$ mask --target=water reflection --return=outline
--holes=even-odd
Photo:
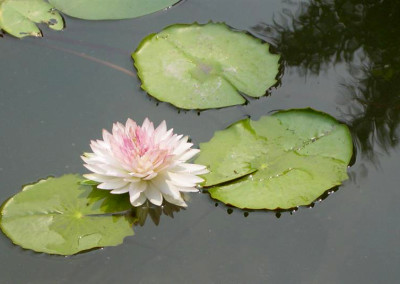
[[[171,218],[174,218],[174,213],[176,213],[185,208],[163,201],[165,202],[161,205],[163,206],[158,206],[154,205],[149,202],[147,202],[141,206],[133,209],[133,214],[137,219],[138,220],[134,223],[141,226],[144,226],[147,218],[150,217],[150,218],[153,222],[155,225],[159,225],[161,216],[165,215]]]
[[[87,197],[88,203],[93,204],[97,202],[98,205],[105,214],[109,213],[113,214],[131,216],[134,221],[134,225],[144,226],[148,217],[149,217],[155,225],[159,225],[162,214],[172,218],[174,218],[174,213],[179,212],[185,208],[164,201],[162,206],[157,206],[147,201],[141,207],[132,207],[129,201],[129,194],[111,194],[106,190],[99,190],[96,186],[92,186],[92,190]]]
[[[317,74],[329,68],[338,63],[345,63],[351,76],[343,81],[343,95],[347,101],[343,107],[344,117],[351,128],[354,137],[362,153],[370,159],[374,159],[374,148],[376,144],[386,151],[399,144],[396,133],[400,120],[400,39],[399,35],[400,25],[400,0],[314,0],[307,3],[301,3],[295,2],[289,3],[294,10],[284,10],[275,20],[273,25],[269,26],[263,22],[252,28],[256,32],[267,38],[276,45],[287,66],[298,68],[303,75],[309,73]]]

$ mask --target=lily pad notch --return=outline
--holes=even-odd
[[[147,36],[132,55],[139,77],[142,83],[141,87],[150,95],[161,101],[167,102],[179,108],[186,109],[200,109],[219,108],[243,104],[247,101],[242,95],[257,98],[265,95],[270,88],[278,83],[280,67],[280,56],[271,53],[269,44],[243,31],[236,31],[222,23],[210,23],[204,24],[178,24],[167,27],[159,33]]]
[[[208,188],[211,197],[229,205],[244,209],[266,209],[270,210],[287,209],[309,205],[329,190],[341,184],[344,180],[348,179],[347,170],[353,154],[353,145],[351,135],[347,126],[340,123],[327,114],[310,109],[299,109],[278,112],[270,116],[261,117],[258,121],[247,119],[235,123],[226,129],[215,133],[214,137],[208,142],[200,144],[201,153],[195,162],[208,166],[210,173],[203,176],[205,180],[203,186]]]

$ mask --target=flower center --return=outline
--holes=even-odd
[[[172,149],[161,147],[160,143],[156,143],[154,132],[150,132],[140,127],[136,127],[134,130],[123,134],[117,145],[116,157],[125,164],[124,168],[134,175],[137,175],[143,178],[154,178],[158,172],[165,168],[169,165],[171,160],[169,159],[170,153]]]

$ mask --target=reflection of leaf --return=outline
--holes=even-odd
[[[61,30],[64,26],[64,21],[58,12],[54,11],[52,6],[43,0],[0,0],[0,28],[14,36],[21,38],[27,36],[42,36],[41,32],[35,23],[46,23],[51,28],[55,30]]]
[[[348,128],[331,117],[325,114],[310,109],[285,111],[279,112],[269,117],[265,116],[258,121],[252,121],[248,119],[237,122],[225,130],[217,132],[209,142],[200,145],[201,152],[195,163],[208,165],[210,173],[204,176],[206,186],[216,186],[209,189],[211,196],[223,202],[240,208],[259,209],[286,209],[311,203],[325,191],[339,184],[347,178],[347,166],[352,155],[352,140]]]
[[[268,88],[275,84],[279,66],[279,56],[269,53],[269,45],[245,33],[233,31],[223,24],[210,23],[205,25],[175,25],[167,28],[161,32],[146,38],[133,55],[139,76],[142,81],[142,88],[151,95],[162,101],[166,101],[178,107],[188,109],[202,109],[223,107],[245,103],[245,99],[240,95],[240,91],[252,97],[264,96]]]
[[[144,15],[149,14],[168,7],[178,2],[180,0],[48,0],[53,5],[60,11],[70,16],[90,20],[122,19],[138,17]]]
[[[134,219],[126,215],[112,214],[130,208],[129,200],[124,201],[122,196],[117,196],[116,199],[107,198],[110,194],[101,190],[94,189],[89,186],[80,185],[82,178],[77,175],[66,175],[59,178],[52,178],[24,187],[22,191],[4,203],[1,212],[1,229],[14,243],[28,249],[53,254],[69,255],[93,248],[107,246],[114,246],[120,244],[126,236],[133,235],[132,226]]]

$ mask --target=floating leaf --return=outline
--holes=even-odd
[[[205,180],[204,186],[215,186],[208,190],[212,197],[226,203],[240,208],[259,209],[287,209],[302,205],[308,205],[325,192],[348,178],[347,173],[347,168],[352,155],[353,146],[351,136],[347,126],[339,123],[333,118],[326,114],[309,109],[282,111],[270,116],[265,116],[257,121],[246,119],[233,124],[225,130],[216,132],[213,138],[208,142],[200,145],[201,151],[196,163],[209,166],[210,173],[204,176]]]
[[[62,30],[64,27],[64,22],[59,13],[55,11],[51,5],[43,0],[0,0],[0,28],[12,35],[21,38],[27,36],[41,36],[42,34],[40,30],[35,23],[44,23],[54,30]]]
[[[83,19],[92,20],[123,19],[138,17],[158,11],[173,5],[180,0],[48,0],[53,5],[60,11],[70,16]]]
[[[223,24],[210,23],[205,25],[194,24],[190,25],[173,25],[156,34],[146,37],[132,56],[144,89],[151,95],[162,101],[168,102],[178,107],[186,109],[200,109],[217,108],[240,104],[244,104],[245,100],[240,94],[240,92],[252,97],[264,96],[268,88],[275,84],[279,66],[279,56],[270,53],[268,44],[246,33],[234,31]]]
[[[99,190],[92,187],[79,184],[83,179],[77,175],[65,175],[59,178],[50,178],[31,185],[25,186],[22,191],[5,202],[2,207],[0,226],[3,232],[16,244],[28,249],[51,254],[69,255],[93,248],[107,246],[114,246],[120,244],[126,236],[133,235],[133,218],[122,214],[114,214],[131,208],[128,197],[124,195],[110,195],[108,191]]]

